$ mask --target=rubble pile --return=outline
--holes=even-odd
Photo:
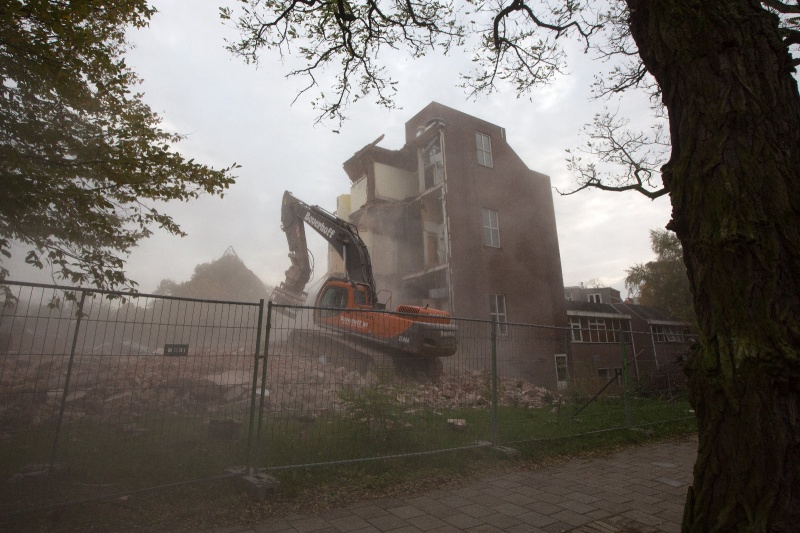
[[[66,394],[64,390],[68,371],[68,356],[6,357],[0,368],[0,426],[10,429],[53,422],[58,418],[62,401],[65,405],[63,422],[90,420],[106,423],[128,424],[142,420],[167,417],[189,417],[222,418],[247,412],[251,406],[253,383],[253,357],[227,354],[214,355],[205,352],[184,357],[166,357],[159,354],[128,356],[81,356],[76,358],[71,369]],[[284,356],[269,358],[265,390],[265,409],[269,412],[314,412],[338,408],[339,390],[343,387],[359,388],[377,384],[377,379],[372,373],[365,375],[318,363],[307,357]],[[261,373],[259,369],[256,390],[256,406],[260,405]]]
[[[468,407],[488,407],[492,400],[492,379],[487,371],[468,371],[458,374],[444,374],[438,382],[386,386],[387,391],[401,404],[418,405],[441,409]],[[531,408],[550,407],[557,399],[551,391],[516,379],[506,378],[498,378],[498,405]]]
[[[231,354],[219,355],[203,353],[180,357],[167,357],[162,355],[110,356],[83,356],[76,358],[71,370],[66,395],[64,391],[68,368],[68,356],[7,357],[0,366],[0,427],[11,429],[55,422],[64,401],[64,423],[85,420],[128,426],[147,420],[178,417],[208,420],[239,417],[248,411],[253,400],[253,356]],[[342,409],[342,389],[358,390],[379,385],[379,379],[372,373],[362,374],[319,362],[312,358],[293,355],[269,357],[263,403],[267,413],[284,413],[314,418],[325,412]],[[491,378],[487,373],[473,371],[456,375],[445,374],[436,382],[409,381],[379,386],[384,392],[401,404],[443,409],[461,407],[483,407],[491,404]],[[498,398],[501,405],[535,408],[547,406],[553,402],[553,395],[545,389],[511,379],[498,379]],[[261,405],[261,370],[258,371],[255,406]]]

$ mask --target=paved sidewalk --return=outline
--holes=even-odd
[[[351,533],[382,532],[402,533],[421,532],[516,532],[647,533],[679,531],[685,496],[690,483],[696,448],[696,438],[631,448],[604,458],[572,460],[566,463],[535,470],[506,473],[475,480],[451,490],[436,490],[404,497],[361,501],[342,508],[315,515],[297,515],[274,518],[254,526],[230,526],[211,530],[206,533],[305,533],[314,532]]]

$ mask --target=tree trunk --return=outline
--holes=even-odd
[[[698,455],[684,513],[683,530],[694,532],[765,531],[786,532],[800,529],[800,238],[800,99],[788,49],[781,41],[777,18],[765,11],[757,0],[627,0],[632,34],[646,67],[656,78],[669,114],[672,148],[671,159],[662,172],[673,208],[670,226],[680,238],[692,289],[700,339],[688,365],[691,399],[699,424]]]

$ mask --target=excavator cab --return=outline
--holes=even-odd
[[[397,313],[386,313],[383,306],[377,306],[373,300],[374,293],[368,285],[351,281],[345,278],[332,277],[327,280],[320,291],[316,302],[314,316],[315,323],[322,328],[361,335],[369,339],[391,347],[399,351],[427,357],[440,357],[453,355],[456,348],[455,325],[451,323],[449,315],[443,311],[406,305],[400,306]]]
[[[316,302],[315,321],[324,323],[328,319],[335,317],[345,311],[369,310],[376,309],[371,300],[369,287],[363,284],[356,283],[343,278],[329,278],[318,293]]]
[[[349,288],[338,285],[327,285],[327,284],[320,293],[316,307],[322,307],[327,312],[329,311],[333,313],[338,309],[347,308],[349,303]]]

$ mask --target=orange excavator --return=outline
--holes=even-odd
[[[323,284],[317,295],[313,310],[314,327],[294,328],[290,334],[290,342],[307,352],[323,351],[343,365],[362,371],[416,373],[420,371],[433,378],[441,374],[442,364],[439,358],[453,355],[457,348],[457,329],[448,312],[416,305],[399,305],[394,313],[386,311],[386,304],[379,303],[369,253],[355,226],[319,207],[306,204],[286,190],[282,199],[281,222],[289,245],[291,265],[286,272],[286,279],[273,292],[270,299],[279,310],[293,311],[292,306],[304,306],[308,295],[304,290],[311,276],[311,267],[305,232],[306,223],[329,242],[343,259],[345,276],[331,276]]]

